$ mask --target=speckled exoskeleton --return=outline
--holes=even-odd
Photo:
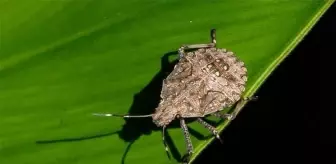
[[[129,118],[138,117],[152,117],[153,121],[158,127],[162,127],[163,131],[163,140],[165,144],[164,134],[165,129],[173,120],[178,119],[184,134],[188,153],[185,155],[188,157],[192,156],[193,148],[185,121],[186,118],[196,118],[198,122],[208,129],[221,141],[218,132],[214,127],[201,118],[211,115],[224,119],[232,119],[236,116],[236,111],[231,114],[219,113],[225,108],[230,107],[242,100],[248,100],[241,97],[245,89],[245,85],[247,81],[247,70],[244,63],[234,55],[234,53],[225,49],[216,48],[216,30],[212,29],[210,33],[211,42],[207,44],[200,44],[184,45],[179,48],[179,62],[175,65],[174,69],[163,82],[161,94],[161,101],[153,114],[143,115],[126,115],[106,114],[98,113],[93,115],[104,116],[113,116]]]

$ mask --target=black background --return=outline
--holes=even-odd
[[[332,114],[336,109],[334,103],[336,100],[333,95],[335,90],[335,76],[334,69],[336,65],[335,56],[336,5],[334,4],[317,23],[310,32],[304,39],[266,81],[256,94],[260,98],[255,102],[250,102],[230,125],[222,134],[223,144],[218,141],[214,141],[197,159],[193,164],[218,163],[223,163],[227,164],[238,163],[301,163],[336,164],[336,137],[335,133],[336,129],[335,121],[336,117]]]

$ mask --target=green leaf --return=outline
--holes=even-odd
[[[92,113],[100,112],[146,114],[152,113],[159,99],[160,87],[164,74],[161,70],[161,57],[173,54],[182,44],[209,43],[209,30],[216,27],[218,47],[230,49],[245,62],[249,73],[249,79],[244,97],[253,95],[267,77],[300,41],[335,0],[294,1],[286,0],[259,0],[251,1],[221,0],[189,0],[185,1],[169,0],[130,0],[126,1],[90,0],[47,1],[43,0],[0,0],[0,155],[1,163],[24,163],[29,164],[72,163],[120,163],[123,159],[125,163],[176,163],[186,150],[182,131],[176,124],[169,127],[167,136],[172,154],[171,160],[167,157],[162,142],[160,128],[155,128],[150,119],[129,119],[94,117]],[[193,134],[192,139],[195,151],[192,161],[214,138],[203,139],[198,133],[211,137],[211,133],[193,121],[189,126]],[[219,123],[218,129],[222,130],[228,125],[228,121]]]

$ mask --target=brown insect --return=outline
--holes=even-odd
[[[162,127],[163,133],[163,140],[166,150],[168,150],[164,137],[165,129],[174,119],[179,119],[181,127],[183,131],[186,143],[187,151],[186,158],[189,159],[193,152],[193,148],[187,126],[186,127],[185,118],[196,118],[198,122],[208,129],[221,141],[218,131],[211,125],[201,118],[211,115],[224,119],[233,119],[237,115],[235,111],[230,114],[219,113],[225,108],[230,107],[242,100],[248,100],[241,97],[244,91],[247,80],[247,70],[244,63],[235,56],[233,52],[222,49],[216,48],[216,30],[212,29],[210,33],[211,39],[211,43],[205,44],[184,45],[179,48],[179,62],[175,65],[174,69],[163,82],[161,94],[161,101],[153,114],[145,115],[130,115],[102,114],[98,113],[93,115],[102,116],[114,116],[127,118],[152,117],[153,121],[158,127]],[[187,50],[191,51],[185,52]]]

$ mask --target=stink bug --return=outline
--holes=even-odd
[[[152,117],[153,121],[158,127],[162,127],[163,136],[163,140],[166,150],[168,150],[164,137],[165,129],[173,120],[178,119],[185,138],[187,150],[186,158],[189,159],[193,152],[193,147],[185,120],[187,118],[194,118],[206,128],[212,132],[215,137],[221,141],[219,134],[215,127],[214,127],[201,118],[211,115],[223,119],[228,119],[232,120],[236,115],[235,111],[230,114],[221,113],[222,110],[232,106],[238,102],[248,100],[241,97],[247,81],[247,69],[244,63],[232,52],[225,49],[216,48],[216,29],[211,29],[210,34],[211,42],[206,44],[201,44],[183,45],[178,49],[179,55],[179,61],[175,66],[172,72],[163,81],[163,85],[161,93],[161,100],[154,113],[146,115],[121,115],[115,114],[93,113],[97,116],[112,116],[128,118],[137,118]]]

